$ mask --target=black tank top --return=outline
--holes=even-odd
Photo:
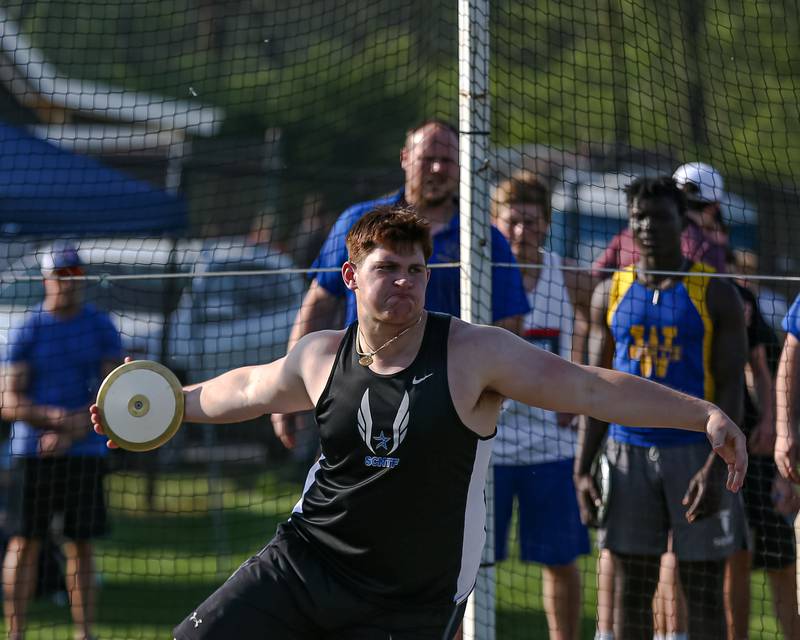
[[[485,510],[484,487],[491,449],[491,438],[482,439],[460,421],[451,398],[447,375],[447,348],[451,316],[429,313],[419,353],[408,368],[394,375],[379,375],[360,365],[354,348],[357,322],[348,327],[328,381],[315,410],[320,431],[322,456],[309,472],[302,497],[294,509],[290,521],[338,575],[366,598],[389,600],[394,604],[445,604],[463,601],[473,588],[485,539]]]

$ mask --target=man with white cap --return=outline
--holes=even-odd
[[[8,639],[21,639],[24,634],[27,608],[35,585],[39,552],[53,519],[59,514],[63,519],[64,550],[67,561],[66,578],[76,639],[90,639],[94,613],[95,589],[92,540],[105,533],[107,521],[103,490],[103,461],[106,454],[105,441],[91,430],[86,411],[101,381],[122,358],[120,335],[107,314],[84,302],[83,283],[84,265],[73,244],[58,241],[41,259],[44,293],[43,302],[29,311],[22,323],[11,331],[5,357],[0,408],[3,419],[12,422],[11,447],[12,460],[7,529],[10,537],[3,564],[3,604]]]
[[[709,239],[713,240],[715,245],[724,249],[727,244],[727,235],[721,216],[721,203],[725,200],[724,183],[721,174],[710,165],[700,162],[692,162],[680,166],[675,172],[673,177],[680,188],[684,191],[689,205],[688,216],[691,221],[700,228]]]

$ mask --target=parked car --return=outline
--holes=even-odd
[[[301,274],[282,271],[297,268],[289,257],[263,245],[247,244],[242,238],[216,239],[204,248],[194,264],[190,286],[184,290],[170,326],[169,349],[171,366],[186,370],[188,383],[218,375],[231,368],[268,362],[284,355],[291,327],[300,306],[307,284]]]

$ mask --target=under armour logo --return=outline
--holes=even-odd
[[[363,395],[357,419],[359,432],[363,440],[372,453],[376,455],[376,448],[387,448],[389,437],[384,435],[382,430],[380,436],[372,437],[373,423],[369,400],[369,388]],[[392,447],[386,455],[391,455],[404,440],[407,430],[410,417],[409,410],[409,395],[405,391],[392,426]],[[377,447],[373,449],[372,440],[379,440]]]
[[[433,375],[433,373],[430,373],[421,378],[417,378],[415,375],[413,379],[412,380],[412,385],[416,385],[421,383]]]
[[[203,620],[199,618],[197,618],[197,613],[196,611],[191,615],[190,619],[194,624],[194,628],[198,628],[200,624],[202,624]]]

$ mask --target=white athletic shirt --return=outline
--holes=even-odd
[[[498,420],[498,431],[493,448],[493,459],[495,465],[528,465],[573,458],[577,434],[571,429],[558,427],[555,413],[526,405],[512,400],[506,400]],[[527,293],[531,309],[524,319],[524,328],[527,339],[534,344],[566,358],[570,356],[574,317],[574,311],[564,282],[560,256],[546,251],[543,256],[543,265],[535,289]],[[543,379],[540,384],[548,384]]]

